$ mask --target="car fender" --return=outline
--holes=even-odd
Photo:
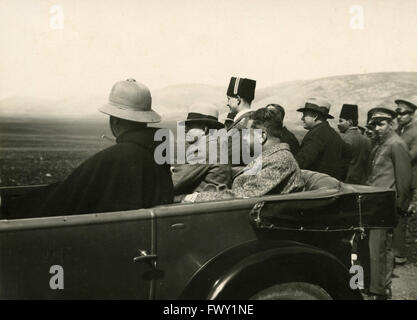
[[[214,257],[195,273],[181,294],[180,299],[207,299],[212,300],[235,299],[247,299],[259,291],[276,284],[288,282],[306,282],[318,285],[328,292],[333,299],[361,299],[361,295],[358,289],[354,290],[349,287],[350,277],[349,271],[338,258],[322,249],[298,242],[288,241],[266,241],[254,240],[228,249]]]

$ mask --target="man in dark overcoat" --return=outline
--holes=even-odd
[[[302,120],[305,129],[309,130],[302,140],[300,151],[295,156],[296,159],[301,169],[315,171],[327,174],[339,180],[344,180],[346,176],[348,163],[352,156],[352,151],[350,146],[342,140],[340,136],[329,124],[327,120],[335,118],[329,114],[330,107],[330,103],[324,99],[318,98],[311,98],[306,101],[305,106],[296,110],[303,113]]]
[[[88,159],[78,167],[63,181],[49,188],[48,193],[37,210],[27,210],[31,215],[42,216],[49,216],[96,213],[147,208],[163,204],[173,203],[173,186],[169,164],[158,165],[154,159],[154,150],[158,144],[154,141],[154,135],[156,128],[147,127],[147,123],[156,123],[160,121],[160,116],[151,109],[151,95],[149,89],[144,85],[132,79],[116,82],[111,91],[108,103],[99,109],[103,113],[110,115],[110,126],[113,134],[116,138],[116,144],[99,152]]]
[[[339,118],[338,128],[341,133],[342,139],[352,147],[352,158],[349,164],[345,182],[355,184],[365,184],[367,177],[367,166],[371,148],[371,140],[363,135],[358,127],[358,106],[351,104],[343,104]]]

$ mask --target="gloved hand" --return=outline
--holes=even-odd
[[[196,199],[199,193],[198,192],[194,192],[194,193],[186,195],[181,202],[183,203],[190,202],[195,202]]]

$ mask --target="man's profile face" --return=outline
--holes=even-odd
[[[305,110],[301,119],[303,122],[303,127],[308,130],[312,129],[315,126],[316,122],[317,115],[313,112],[308,110]]]
[[[239,100],[239,98],[235,97],[227,96],[227,105],[229,108],[231,112],[236,113],[238,112]]]
[[[415,113],[408,108],[401,104],[400,104],[397,110],[397,119],[399,124],[403,126],[409,123],[413,120],[414,114]]]
[[[337,125],[340,132],[343,133],[347,131],[351,125],[350,121],[342,118],[339,118],[339,122],[338,125]]]
[[[375,122],[375,133],[378,138],[380,138],[384,137],[387,133],[391,131],[392,127],[392,122],[388,120],[378,120],[376,121]]]

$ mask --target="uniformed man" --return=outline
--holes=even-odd
[[[367,181],[368,185],[395,189],[397,192],[397,212],[400,213],[406,211],[408,207],[410,197],[411,177],[411,164],[407,146],[403,140],[396,133],[393,128],[393,120],[396,115],[395,111],[383,106],[379,106],[370,110],[370,122],[373,124],[376,137],[376,142],[371,152],[369,160],[369,175]],[[370,256],[370,270],[371,274],[370,285],[370,292],[380,298],[387,298],[390,294],[390,288],[394,257],[392,250],[392,233],[384,229],[372,229],[370,232],[369,244]]]
[[[327,174],[339,180],[344,180],[347,172],[347,167],[346,162],[351,160],[351,147],[343,141],[339,134],[329,125],[327,119],[335,118],[329,114],[330,104],[327,100],[320,98],[311,98],[306,101],[304,106],[296,111],[303,113],[302,120],[304,124],[304,128],[308,130],[302,141],[300,150],[295,157],[301,169],[315,171]]]
[[[376,143],[375,124],[371,121],[372,109],[368,111],[367,115],[367,119],[365,127],[365,136],[370,140],[371,144],[371,151],[372,149]],[[368,162],[369,164],[369,161]]]
[[[409,101],[399,99],[394,102],[397,104],[396,115],[397,113],[398,128],[397,132],[405,142],[407,144],[410,155],[413,173],[412,192],[412,200],[407,213],[414,213],[416,208],[417,194],[417,124],[413,121],[417,106]],[[405,242],[407,226],[407,216],[403,215],[399,219],[398,225],[394,232],[394,244],[395,262],[399,265],[404,264],[408,261],[405,255]]]
[[[352,158],[348,166],[348,170],[345,182],[355,184],[365,184],[367,176],[366,172],[368,159],[371,149],[371,141],[363,135],[358,127],[358,106],[351,104],[343,104],[339,118],[338,128],[344,141],[352,147]]]

